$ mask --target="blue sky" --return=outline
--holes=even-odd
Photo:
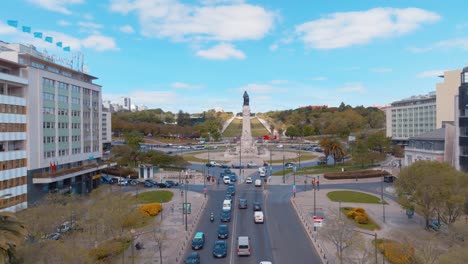
[[[191,114],[221,106],[225,111],[241,112],[243,90],[249,91],[252,112],[291,109],[309,105],[322,105],[337,106],[342,102],[355,106],[385,105],[400,99],[433,91],[443,70],[458,69],[468,66],[468,2],[463,0],[444,1],[436,0],[417,1],[403,0],[382,1],[374,0],[341,1],[297,0],[292,1],[204,0],[183,1],[179,0],[16,0],[3,2],[0,11],[0,40],[12,43],[32,43],[40,49],[68,58],[78,51],[84,53],[84,63],[90,74],[99,78],[96,82],[103,86],[103,99],[117,102],[121,96],[132,97],[132,103],[174,112],[182,110]],[[21,31],[22,26],[31,26],[31,32],[41,32],[55,40],[52,44]],[[59,41],[71,48],[72,52],[64,52],[54,44]],[[7,25],[8,20],[18,20],[18,29]]]

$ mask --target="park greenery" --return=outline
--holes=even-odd
[[[374,203],[379,204],[380,202],[380,198],[376,197],[376,196],[360,192],[352,191],[333,191],[327,193],[327,197],[332,201],[337,202],[342,202],[363,203]]]
[[[455,169],[449,163],[434,161],[426,161],[422,160],[416,162],[405,168],[401,171],[395,185],[399,200],[403,207],[415,211],[423,216],[425,220],[426,229],[430,228],[430,220],[434,218],[445,224],[450,228],[460,216],[467,212],[468,190],[468,175]]]
[[[131,230],[140,228],[156,222],[155,216],[162,210],[161,204],[152,202],[146,205],[140,201],[142,193],[139,194],[139,198],[126,193],[121,192],[119,187],[114,187],[110,185],[104,185],[95,190],[87,196],[74,195],[50,194],[40,203],[33,205],[26,209],[17,213],[18,221],[23,224],[27,233],[27,240],[17,247],[16,258],[17,262],[6,262],[10,263],[115,263],[117,257],[130,246],[131,236]],[[59,240],[50,239],[50,235],[56,233],[58,228],[66,222],[70,225],[69,231],[61,232]],[[165,193],[159,197],[169,197]],[[21,240],[24,241],[24,233]]]

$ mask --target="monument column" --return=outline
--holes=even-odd
[[[250,152],[252,145],[251,127],[250,118],[250,114],[249,97],[246,91],[245,91],[243,96],[244,100],[243,107],[243,113],[242,117],[243,121],[241,139],[241,143],[242,151],[245,152]]]

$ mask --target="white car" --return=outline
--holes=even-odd
[[[283,148],[285,146],[281,145],[277,145],[277,148]]]
[[[261,187],[261,181],[262,180],[258,179],[256,180],[255,181],[255,186],[257,187]]]
[[[251,177],[247,177],[246,181],[244,181],[248,184],[251,184],[252,182],[252,178]]]
[[[272,262],[268,261],[261,261],[260,264],[272,264]]]
[[[232,181],[230,181],[230,177],[228,176],[224,176],[223,179],[224,184],[228,184]]]
[[[264,215],[262,211],[257,211],[255,212],[254,213],[254,222],[257,223],[264,223]]]
[[[266,170],[266,168],[264,167],[259,167],[258,170],[260,172],[265,172]]]
[[[259,174],[260,177],[265,177],[266,176],[266,172],[264,171],[260,171]]]

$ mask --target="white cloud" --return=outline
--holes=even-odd
[[[443,75],[446,70],[428,70],[430,71],[425,71],[420,73],[415,76],[418,78],[424,78],[437,77]]]
[[[361,83],[346,83],[343,87],[339,88],[336,89],[337,92],[346,93],[357,93],[361,94],[365,93],[366,90],[365,87],[363,87]]]
[[[13,34],[18,31],[14,28],[8,25],[1,22],[0,23],[0,35],[3,34]]]
[[[279,45],[277,44],[273,44],[269,46],[269,50],[272,51],[276,51],[279,47]]]
[[[29,0],[31,3],[45,9],[69,15],[69,14],[73,13],[66,7],[69,5],[76,4],[80,4],[84,3],[84,0]]]
[[[144,0],[113,0],[110,7],[111,11],[127,14],[131,12],[137,13],[142,30],[142,34],[146,36],[162,38],[168,38],[176,41],[199,40],[229,41],[246,40],[255,40],[263,38],[273,26],[275,15],[259,6],[244,4],[221,5],[211,6],[196,6],[182,3],[176,0],[156,0],[152,1]]]
[[[371,68],[370,71],[372,72],[381,73],[385,73],[392,72],[392,69],[390,68]]]
[[[327,80],[327,78],[322,76],[318,76],[316,77],[312,77],[311,80],[316,81],[322,81]]]
[[[102,24],[98,24],[93,22],[85,21],[81,21],[77,23],[77,25],[84,28],[93,29],[99,29],[103,28],[103,25]]]
[[[296,26],[296,32],[307,47],[318,49],[329,49],[342,48],[354,45],[368,43],[374,39],[391,37],[408,33],[414,31],[426,23],[437,22],[441,18],[438,14],[417,8],[407,8],[403,9],[391,8],[375,8],[366,11],[346,12],[333,13],[324,18],[304,23],[300,25]]]
[[[113,50],[119,50],[113,38],[101,35],[92,35],[88,37],[87,37],[81,41],[81,42],[84,47],[94,49],[98,51]]]
[[[201,87],[200,85],[194,85],[181,82],[174,82],[176,83],[172,83],[171,86],[172,88],[185,89],[191,90],[193,89],[197,89]]]
[[[128,25],[123,25],[125,26],[121,26],[119,29],[121,32],[129,34],[133,34],[135,31],[132,26]]]
[[[209,49],[205,50],[200,50],[196,52],[196,55],[203,58],[215,60],[224,60],[232,58],[239,59],[245,59],[246,55],[241,51],[236,49],[232,44],[225,43],[221,43]]]
[[[61,20],[57,21],[57,24],[60,26],[70,26],[71,24],[71,23],[65,20]]]
[[[440,41],[434,44],[430,45],[426,47],[411,47],[407,49],[411,51],[412,52],[419,53],[426,52],[437,49],[452,49],[456,48],[464,50],[468,50],[468,37],[465,38],[457,38]]]
[[[200,2],[203,4],[208,5],[225,4],[236,4],[243,3],[246,1],[244,0],[201,0]]]

